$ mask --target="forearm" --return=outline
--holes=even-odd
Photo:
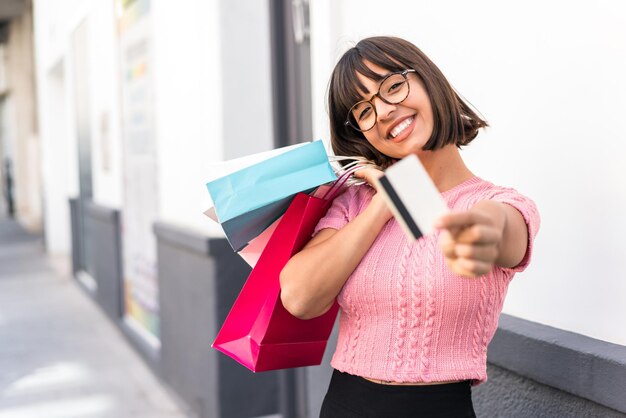
[[[364,211],[341,229],[337,231],[329,238],[321,242],[307,247],[299,253],[292,257],[281,273],[281,298],[286,309],[296,316],[304,319],[311,318],[321,315],[329,309],[346,281],[363,258],[389,218],[384,202],[373,201]]]
[[[495,201],[487,200],[476,204],[472,209],[480,211],[488,215],[491,219],[498,230],[502,231],[501,240],[498,246],[498,255],[495,261],[496,265],[507,268],[516,266],[524,257],[528,243],[528,233],[526,224],[522,216],[518,210],[507,204]]]

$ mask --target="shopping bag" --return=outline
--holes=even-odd
[[[273,223],[258,236],[249,242],[248,245],[241,250],[237,252],[240,257],[246,261],[250,267],[254,268],[273,233],[276,229],[282,217],[282,216]]]
[[[222,196],[228,196],[235,201],[239,200],[244,205],[265,195],[267,201],[278,198],[279,188],[272,189],[274,196],[267,194],[261,189],[276,177],[276,168],[286,164],[296,165],[292,168],[297,176],[284,176],[278,179],[278,183],[286,184],[294,193],[280,199],[251,210],[229,219],[227,214],[220,214],[217,208],[218,202],[213,208],[213,218],[220,224],[224,233],[232,248],[238,252],[244,251],[249,243],[264,232],[284,213],[296,192],[303,192],[308,193],[321,188],[307,190],[303,190],[298,175],[306,174],[306,184],[313,184],[318,185],[336,175],[328,177],[329,169],[339,174],[352,173],[355,169],[373,165],[372,163],[360,157],[341,156],[326,156],[322,141],[286,147],[280,149],[279,155],[265,153],[224,162],[222,168],[230,174],[208,184],[209,189],[218,188],[213,193]],[[259,176],[258,182],[259,186],[248,193],[235,193],[229,188],[221,194],[220,187],[226,186],[218,183],[232,177],[241,191],[242,185],[239,180],[243,174],[254,168],[247,165],[252,158],[257,163],[255,170],[260,173],[267,172],[266,178]],[[347,160],[353,162],[338,169],[332,168],[328,161],[338,162]],[[260,246],[256,246],[251,260],[258,259]],[[358,184],[360,180],[351,179],[348,174],[347,180],[353,184]],[[276,162],[276,167],[270,165],[264,168],[261,163],[269,165],[269,161]],[[267,159],[259,161],[261,154]],[[281,175],[292,169],[286,168]],[[275,170],[270,174],[268,170]],[[316,180],[316,176],[323,176]],[[305,156],[309,156],[307,161]]]
[[[249,260],[244,254],[250,253],[253,259],[258,259],[274,228],[272,227],[287,209],[293,197],[289,197],[254,210],[227,221],[220,223],[215,212],[215,207],[212,207],[203,212],[207,216],[222,227],[222,229],[233,250],[237,252],[250,264]],[[249,248],[254,241],[253,249]],[[254,268],[254,263],[250,265]]]
[[[248,263],[250,267],[254,268],[269,240],[276,228],[282,216],[266,229],[253,239],[242,249],[237,254]],[[328,185],[322,185],[310,194],[315,197],[324,198],[331,190],[332,186]]]
[[[306,366],[320,364],[331,331],[338,311],[338,306],[335,302],[331,309],[319,317],[307,320],[301,320],[290,314],[284,307],[280,299],[280,288],[279,277],[280,273],[292,255],[297,252],[308,242],[317,223],[325,215],[332,197],[339,189],[335,188],[329,199],[319,198],[302,193],[298,193],[281,219],[235,302],[212,346],[216,349],[231,357],[254,372]]]
[[[207,183],[207,187],[213,201],[218,219],[222,223],[267,205],[281,200],[300,192],[314,188],[337,179],[331,167],[322,141],[316,141],[291,150],[219,178]]]
[[[204,174],[204,178],[205,182],[210,182],[216,179],[233,173],[240,170],[251,166],[255,164],[300,147],[309,144],[310,142],[301,143],[273,149],[236,158],[223,161],[209,163]],[[334,162],[336,160],[332,157]]]
[[[279,218],[254,238],[247,243],[243,248],[237,251],[238,255],[251,267],[254,268],[260,257],[271,236],[275,230],[282,216]],[[330,185],[322,185],[313,192],[311,194],[312,196],[321,198],[328,193],[331,187]],[[219,223],[213,206],[205,211],[203,213],[215,222]]]
[[[258,236],[282,215],[288,208],[295,195],[288,196],[277,201],[245,213],[227,221],[221,221],[220,224],[227,239],[233,249],[238,252],[242,250],[251,240]]]

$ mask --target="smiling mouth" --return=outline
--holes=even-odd
[[[404,120],[391,130],[389,136],[390,139],[394,139],[399,135],[406,129],[409,127],[414,120],[415,119],[415,115]]]

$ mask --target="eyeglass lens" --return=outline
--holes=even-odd
[[[392,74],[383,80],[379,88],[378,96],[385,102],[392,104],[397,104],[403,101],[408,96],[409,90],[409,85],[406,77],[402,74]],[[363,131],[369,130],[375,125],[377,117],[374,105],[369,101],[360,101],[351,108],[349,113],[350,117],[350,123],[355,129]]]

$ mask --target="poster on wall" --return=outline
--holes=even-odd
[[[159,315],[156,252],[156,243],[152,230],[152,225],[157,216],[158,202],[156,144],[154,129],[153,106],[154,87],[152,77],[150,0],[117,0],[118,30],[120,52],[123,141],[124,197],[122,216],[122,233],[125,322],[153,346],[159,347]]]

